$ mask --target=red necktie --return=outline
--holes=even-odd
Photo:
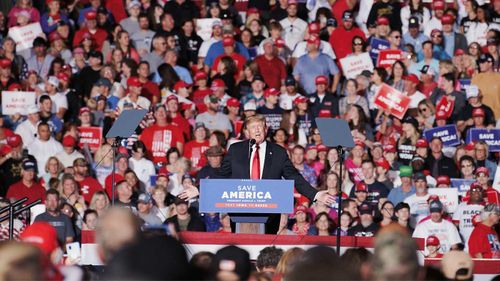
[[[251,175],[251,179],[254,179],[259,180],[260,178],[260,162],[259,151],[259,147],[260,146],[256,145],[254,156],[252,162],[252,168]]]

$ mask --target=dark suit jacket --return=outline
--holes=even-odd
[[[303,177],[296,169],[293,165],[288,156],[285,149],[278,145],[273,143],[267,142],[262,179],[283,179],[294,180],[297,191],[312,201],[313,201],[317,192]],[[232,144],[229,149],[227,154],[225,157],[221,166],[216,173],[217,178],[250,179],[249,139],[241,142]]]
[[[467,50],[468,46],[466,37],[462,34],[458,33],[455,32],[455,42],[454,46],[455,52],[457,49],[461,49],[465,51]]]
[[[311,96],[310,100],[314,100],[314,102],[312,102],[311,110],[314,118],[318,117],[320,110],[329,110],[331,113],[331,117],[335,118],[336,116],[340,115],[339,112],[339,105],[337,96],[329,92],[327,92],[321,103],[320,100],[316,92]]]

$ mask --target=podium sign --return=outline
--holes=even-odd
[[[200,185],[200,212],[211,213],[269,213],[293,213],[293,192],[294,182],[291,180],[252,180],[230,179],[202,179]]]

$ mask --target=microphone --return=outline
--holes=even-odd
[[[256,140],[254,139],[250,139],[249,144],[251,146],[253,146],[256,142]]]

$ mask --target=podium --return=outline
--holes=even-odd
[[[291,180],[267,180],[231,179],[202,179],[200,183],[200,212],[207,213],[228,213],[231,219],[236,225],[236,233],[259,234],[265,234],[265,224],[268,220],[268,217],[273,214],[288,214],[293,213],[293,192],[294,182]]]

